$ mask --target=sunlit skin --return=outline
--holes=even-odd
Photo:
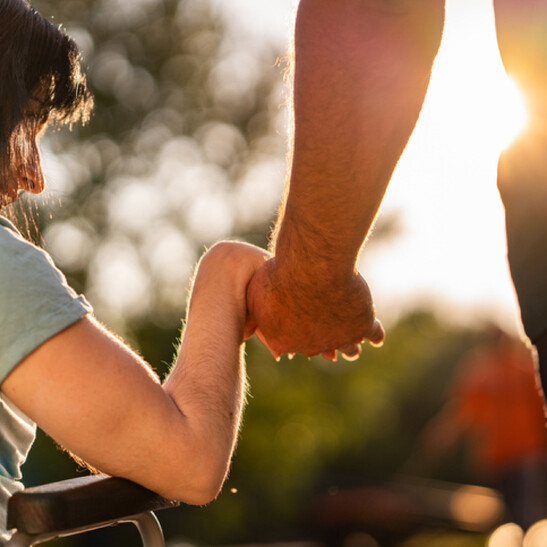
[[[261,335],[274,355],[297,352],[312,355],[320,353],[334,359],[336,349],[354,356],[363,338],[379,345],[384,337],[383,327],[375,318],[370,292],[365,281],[356,271],[357,258],[375,217],[392,173],[418,117],[430,76],[431,67],[441,40],[444,11],[443,2],[436,0],[401,4],[399,9],[385,9],[385,3],[325,0],[318,2],[302,0],[298,9],[295,34],[294,101],[295,129],[287,197],[278,226],[275,242],[275,259],[260,271],[249,287],[249,306]]]
[[[357,357],[361,351],[360,346],[360,342],[365,338],[370,338],[372,342],[380,343],[383,334],[380,325],[377,321],[374,321],[371,327],[366,329],[363,327],[361,331],[362,336],[355,336],[353,341],[340,345],[338,348],[342,353],[351,358]],[[28,162],[26,169],[27,173],[27,177],[19,177],[22,182],[20,189],[36,193],[40,192],[43,187],[43,177],[40,181],[41,169],[35,168],[39,161],[39,155],[37,151],[36,143],[33,142],[33,149],[28,157],[35,159]],[[315,275],[319,272],[313,272],[313,268],[321,268],[320,264],[318,263],[309,270],[317,287],[317,293],[322,295],[326,286],[333,287],[331,276],[336,274],[334,270],[330,265],[324,269],[321,275]],[[270,333],[269,337],[262,333],[260,327],[257,332],[260,338],[268,345],[275,356],[279,356],[281,352],[271,340],[273,331],[277,325],[282,329],[280,314],[276,314],[268,320],[270,326],[266,328]],[[321,314],[314,313],[317,320],[317,326],[312,335],[316,338],[316,348],[313,352],[308,350],[305,352],[311,354],[318,351],[317,344],[322,343],[322,352],[326,357],[331,359],[335,358],[336,353],[334,349],[325,349],[328,345],[328,338],[324,337],[319,326]],[[366,314],[361,317],[353,315],[346,308],[342,313],[348,315],[344,320],[347,322],[367,324],[370,320],[370,314]],[[355,270],[355,259],[351,267],[353,271],[352,278],[359,289],[364,295],[368,292],[368,288],[359,275]],[[318,245],[310,252],[314,259],[318,259],[321,253],[326,256],[327,264],[329,259],[329,252],[319,250],[319,244],[323,243],[320,238],[324,235],[319,231]],[[305,177],[300,177],[296,162],[290,178],[296,181],[292,184],[293,190],[292,202],[296,200],[294,189],[299,183],[297,182]],[[282,257],[284,252],[283,247],[284,236],[282,235],[277,240],[277,261],[271,264],[277,266],[280,256]],[[372,212],[368,216],[363,213],[361,224],[371,226],[374,215]],[[305,225],[305,219],[298,212],[298,232],[303,233]],[[307,284],[303,277],[298,275],[296,277],[283,274],[283,278],[295,280],[301,279],[295,283],[301,283]],[[402,8],[394,13],[387,12],[389,16],[397,15],[398,16],[404,15],[407,8]],[[340,240],[345,238],[338,239],[338,232],[333,230],[337,242],[333,247],[333,252],[338,250]],[[281,225],[290,226],[289,213],[286,215],[287,222]],[[343,145],[349,150],[351,150],[351,144],[348,138],[348,144]],[[250,296],[250,305],[253,306],[253,294],[251,291]],[[253,283],[253,287],[258,287],[259,277]],[[386,16],[385,9],[379,12],[381,17]],[[298,151],[294,151],[297,158],[303,155]],[[295,284],[293,284],[292,296],[296,294]],[[291,248],[295,247],[295,240],[291,239]],[[275,267],[274,278],[280,275]],[[372,301],[370,296],[362,296],[367,300]],[[300,252],[297,248],[291,252],[296,253]],[[336,283],[336,284],[344,287],[345,283]],[[269,284],[270,282],[266,274],[264,276]],[[329,316],[328,319],[331,324],[333,318]],[[314,199],[319,200],[321,196],[317,195]],[[264,275],[267,271],[266,268],[260,275]],[[306,208],[313,210],[313,203],[312,205]],[[297,211],[301,206],[296,203]],[[420,92],[418,92],[418,103],[420,99]],[[303,4],[300,9],[306,9]],[[297,143],[303,139],[297,138]],[[370,308],[369,303],[363,303]],[[332,309],[326,314],[332,314]],[[297,352],[297,346],[292,347]],[[343,157],[340,153],[336,157]],[[303,93],[307,98],[309,94]],[[327,223],[323,218],[322,220],[326,225]],[[350,130],[349,135],[354,134]],[[342,245],[340,251],[344,251]],[[365,156],[369,152],[365,151]],[[361,232],[366,231],[361,228]],[[309,328],[307,332],[312,332]],[[325,261],[324,257],[320,260]],[[317,282],[318,279],[323,281]],[[313,264],[312,260],[309,264]],[[325,287],[321,287],[324,283]],[[295,300],[299,300],[296,296]],[[325,310],[329,309],[325,306]],[[297,224],[293,221],[292,224]],[[270,265],[270,270],[273,270]],[[308,271],[308,266],[305,270]],[[280,272],[284,271],[281,268]],[[360,299],[355,299],[356,302]]]
[[[364,242],[369,233],[394,168],[416,123],[427,89],[432,66],[440,44],[444,19],[444,0],[402,1],[387,6],[382,0],[300,0],[296,19],[294,53],[294,131],[290,170],[283,204],[272,246],[276,257],[260,270],[249,287],[249,306],[259,334],[276,357],[284,353],[322,354],[333,359],[336,350],[356,352],[359,343],[363,338],[379,344],[385,335],[375,317],[371,296],[365,282],[356,272],[355,265]],[[538,59],[544,49],[528,35],[530,22],[539,26],[547,3],[539,0],[495,1],[501,55],[509,73],[520,87],[531,89],[547,77],[545,59]],[[533,96],[542,100],[527,101],[530,118],[542,116],[545,93],[542,83]],[[543,75],[532,83],[519,68],[527,62]],[[515,11],[523,24],[514,26]]]
[[[27,316],[36,312],[38,324],[47,324],[52,317],[62,320],[53,325],[67,325],[67,320],[75,321],[60,331],[46,329],[44,338],[35,338],[24,318],[19,322],[4,319],[24,340],[22,355],[0,384],[2,394],[52,438],[86,464],[102,472],[131,480],[169,498],[200,506],[216,498],[226,478],[237,439],[245,398],[246,379],[243,344],[247,320],[246,291],[249,281],[270,255],[253,245],[234,242],[218,242],[201,257],[192,281],[184,331],[174,366],[163,384],[145,361],[97,321],[83,301],[75,301],[75,295],[65,287],[62,275],[55,271],[49,257],[6,226],[2,226],[2,243],[9,267],[2,269],[2,288]],[[1,52],[16,50],[13,58],[3,55],[2,90],[7,97],[3,111],[14,105],[2,121],[13,120],[2,134],[2,177],[2,205],[18,196],[19,191],[38,193],[45,188],[37,140],[47,125],[46,114],[61,123],[88,119],[92,101],[77,65],[79,57],[75,43],[22,0],[0,1]],[[49,83],[47,94],[37,94],[26,106],[23,102],[36,81]],[[43,67],[36,62],[37,47],[48,53]],[[13,424],[14,450],[19,444],[17,427]],[[13,452],[13,467],[18,468],[21,454]],[[8,482],[17,480],[17,471],[8,472]],[[38,26],[40,40],[31,39]],[[8,435],[13,422],[7,419]],[[9,442],[8,463],[12,459]],[[26,117],[21,121],[21,106]]]
[[[163,386],[148,364],[90,316],[86,316],[48,340],[20,362],[1,384],[2,392],[41,428],[61,445],[86,463],[103,472],[132,480],[168,498],[200,505],[206,504],[217,496],[227,475],[238,433],[245,396],[245,366],[243,356],[243,335],[246,319],[245,291],[249,280],[267,257],[261,249],[241,243],[225,242],[213,246],[199,263],[188,307],[186,325],[175,366]],[[154,461],[152,468],[142,462]]]
[[[197,268],[187,309],[186,323],[176,363],[163,385],[148,364],[89,314],[44,342],[16,366],[0,385],[2,392],[44,431],[83,462],[102,472],[132,480],[168,498],[200,505],[206,504],[217,496],[226,478],[237,439],[245,397],[245,370],[243,343],[246,321],[246,288],[251,278],[269,256],[262,250],[244,243],[222,242],[212,247],[201,259]],[[13,191],[41,192],[45,186],[37,140],[48,124],[36,118],[28,137],[25,158],[16,158],[12,167]],[[37,112],[29,110],[29,116],[33,119]],[[151,468],[141,462],[155,462]]]

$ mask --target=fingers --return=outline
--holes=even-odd
[[[385,339],[385,331],[381,323],[377,318],[375,320],[370,330],[366,335],[366,337],[369,341],[370,344],[376,347],[381,347]]]
[[[321,353],[322,356],[326,359],[330,361],[335,362],[337,359],[337,355],[336,350],[329,350],[331,351],[326,351]]]
[[[376,318],[370,330],[365,337],[373,347],[382,347],[385,337],[385,332],[381,322]],[[361,346],[364,339],[358,342],[346,344],[338,349],[344,360],[349,361],[354,361],[358,359],[362,352],[362,346]],[[327,360],[336,361],[336,351],[332,350],[327,352],[323,352],[322,354]]]
[[[362,352],[362,347],[361,345],[366,338],[373,347],[382,347],[385,337],[385,332],[381,322],[377,319],[375,319],[370,329],[364,338],[356,342],[346,344],[338,348],[338,351],[344,360],[349,361],[354,361],[358,359]],[[337,360],[337,354],[336,350],[331,350],[320,353],[324,358],[333,362]]]
[[[355,343],[353,344],[347,344],[338,349],[343,357],[346,361],[355,361],[360,357],[362,349],[361,347],[361,343]]]
[[[279,361],[282,355],[282,352],[280,352],[272,348],[259,328],[256,328],[255,333],[259,339],[270,352],[276,361]]]
[[[364,339],[358,342],[346,344],[340,348],[321,352],[320,354],[326,359],[333,362],[337,362],[337,353],[340,353],[343,359],[350,362],[359,359],[362,352],[362,344]],[[270,345],[263,334],[253,321],[252,325],[249,321],[245,331],[246,339],[250,337],[255,333],[276,360],[279,360],[284,353],[276,350]],[[372,346],[378,347],[382,346],[385,336],[385,332],[380,322],[376,320],[371,331],[368,335],[367,338]],[[295,355],[289,353],[288,356],[290,360]]]
[[[257,328],[257,324],[255,320],[253,319],[248,319],[245,325],[243,339],[247,340],[253,336]]]

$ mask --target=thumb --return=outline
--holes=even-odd
[[[274,358],[274,359],[279,360],[282,355],[283,354],[278,351],[274,350],[270,345],[265,337],[259,328],[256,329],[256,334],[261,341],[264,345],[270,352]]]
[[[243,340],[247,340],[252,337],[257,329],[257,323],[255,319],[251,317],[252,318],[248,318],[244,328]]]

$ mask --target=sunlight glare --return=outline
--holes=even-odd
[[[394,173],[382,206],[382,215],[399,214],[402,232],[398,239],[363,253],[361,268],[375,295],[376,308],[380,318],[388,323],[417,304],[438,310],[445,316],[465,324],[490,317],[509,330],[518,330],[518,309],[507,266],[504,213],[496,183],[497,164],[500,153],[524,127],[526,122],[524,103],[517,88],[507,77],[500,58],[495,35],[492,5],[489,0],[447,0],[447,18],[441,47],[434,66],[429,88],[416,128]]]
[[[496,158],[502,150],[508,146],[526,125],[527,115],[524,99],[515,82],[507,76],[499,52],[496,38],[492,5],[484,0],[454,0],[447,2],[447,17],[442,45],[436,61],[428,98],[436,103],[435,109],[443,112],[444,122],[450,129],[452,141],[472,145],[483,153]]]
[[[528,115],[523,96],[515,82],[509,78],[505,78],[505,81],[501,81],[498,90],[498,94],[494,99],[499,106],[496,110],[503,112],[503,115],[498,121],[492,125],[492,135],[498,130],[496,139],[500,152],[509,146],[515,139],[526,127],[528,123]]]

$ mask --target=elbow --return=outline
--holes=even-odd
[[[222,488],[222,483],[218,487],[204,488],[203,487],[200,491],[196,491],[185,503],[192,505],[199,506],[203,506],[207,505],[216,499],[220,493]]]
[[[169,435],[163,436],[169,440],[158,446],[159,451],[155,476],[157,483],[155,491],[166,498],[192,505],[205,505],[216,499],[221,491],[229,471],[232,456],[236,442],[237,428],[232,416],[219,425],[218,420],[209,420],[209,414],[201,409],[195,410],[190,408],[181,420],[174,421],[175,427],[170,428]]]
[[[226,467],[223,471],[217,472],[210,470],[203,470],[199,475],[194,477],[190,488],[184,489],[180,492],[181,501],[190,505],[203,506],[208,504],[216,499],[221,492],[227,473]]]
[[[156,489],[159,494],[168,499],[176,500],[191,505],[202,506],[208,504],[217,498],[221,491],[229,470],[229,458],[222,458],[210,453],[194,460],[193,465],[187,459],[183,458],[180,465],[176,466],[177,471],[169,473],[167,482],[165,475],[162,479],[163,484]]]

